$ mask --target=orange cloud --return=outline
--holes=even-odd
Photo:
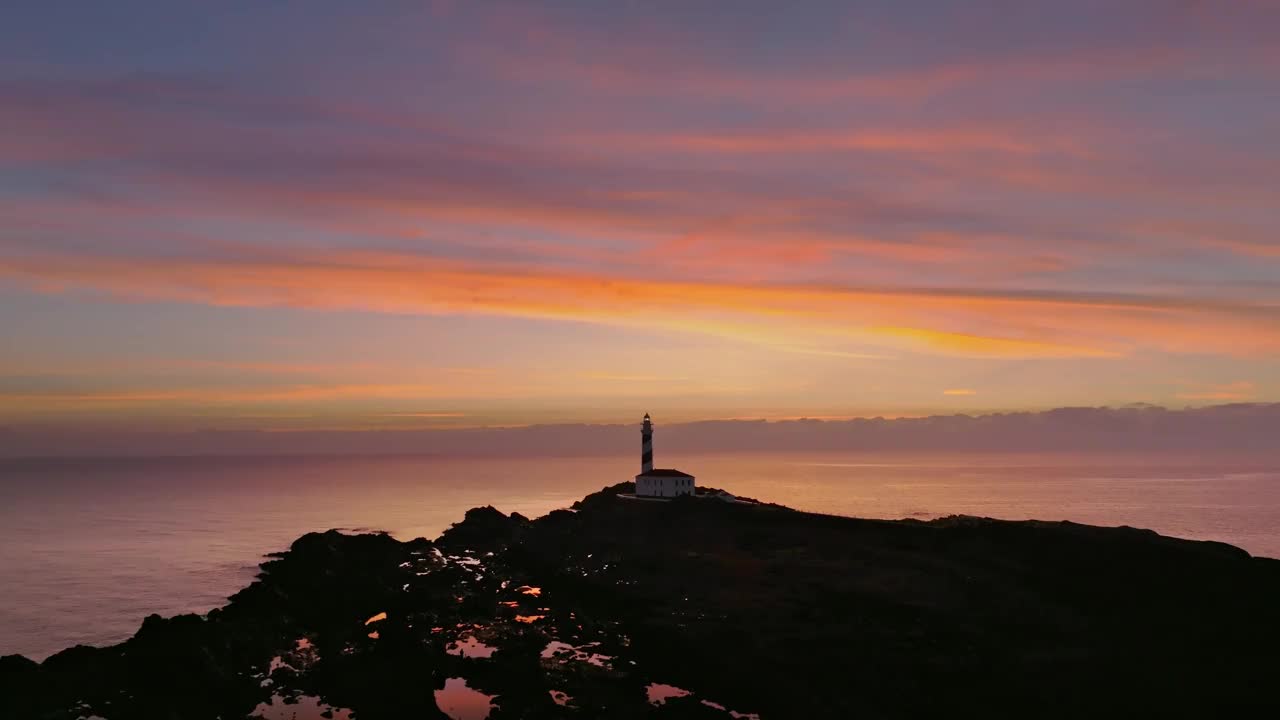
[[[885,334],[901,337],[947,354],[954,354],[972,357],[1115,357],[1121,354],[1117,351],[1083,346],[1078,346],[1047,341],[993,337],[918,328],[880,327],[876,331]],[[946,393],[949,394],[971,394],[964,392]]]
[[[945,389],[942,394],[949,396],[973,396],[977,394],[976,390],[968,389]]]
[[[282,259],[242,260],[130,259],[82,255],[29,255],[0,259],[0,274],[51,293],[89,287],[125,299],[167,300],[230,306],[278,306],[321,309],[354,309],[393,313],[475,313],[570,320],[705,333],[781,347],[807,347],[858,352],[848,344],[898,347],[942,354],[978,357],[1114,357],[1142,347],[1178,352],[1248,355],[1280,353],[1280,312],[1274,307],[1208,299],[915,289],[894,290],[792,285],[759,285],[643,279],[597,274],[522,270],[404,255],[363,253],[321,253],[286,262]]]

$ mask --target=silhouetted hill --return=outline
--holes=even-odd
[[[846,420],[723,420],[664,424],[660,431],[663,452],[825,451],[993,451],[997,452],[1098,451],[1174,451],[1178,452],[1277,451],[1275,438],[1280,437],[1280,403],[1268,404],[1237,404],[1175,410],[1152,406],[1058,408],[1049,411],[935,416],[916,418],[861,418]],[[98,430],[13,429],[0,433],[0,457],[93,457],[174,455],[363,455],[418,454],[452,456],[559,456],[632,454],[638,425],[572,424],[500,428],[413,430],[263,432],[250,430],[169,433]]]

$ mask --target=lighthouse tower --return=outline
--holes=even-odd
[[[644,417],[641,430],[642,438],[641,473],[635,476],[636,496],[669,498],[678,496],[695,494],[695,476],[672,469],[653,469],[653,424],[648,413]]]
[[[643,418],[642,431],[642,441],[641,474],[653,471],[653,428],[650,416],[647,412]]]

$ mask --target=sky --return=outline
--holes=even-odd
[[[647,410],[663,422],[745,418],[897,417],[1149,403],[1171,407],[1280,402],[1280,3],[1270,2],[398,2],[12,2],[0,14],[0,427],[15,429],[326,431],[634,422]]]

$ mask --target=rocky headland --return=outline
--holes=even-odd
[[[148,617],[134,637],[110,648],[74,647],[38,663],[17,655],[0,658],[0,718],[131,718],[359,718],[792,718],[911,717],[936,714],[1033,717],[1270,715],[1280,709],[1280,560],[1257,558],[1229,545],[1173,539],[1146,530],[958,517],[929,521],[876,521],[803,513],[776,505],[703,496],[663,502],[628,498],[627,483],[590,495],[570,508],[533,520],[487,507],[474,509],[438,539],[402,542],[384,534],[311,533],[263,563],[257,580],[206,616]]]

